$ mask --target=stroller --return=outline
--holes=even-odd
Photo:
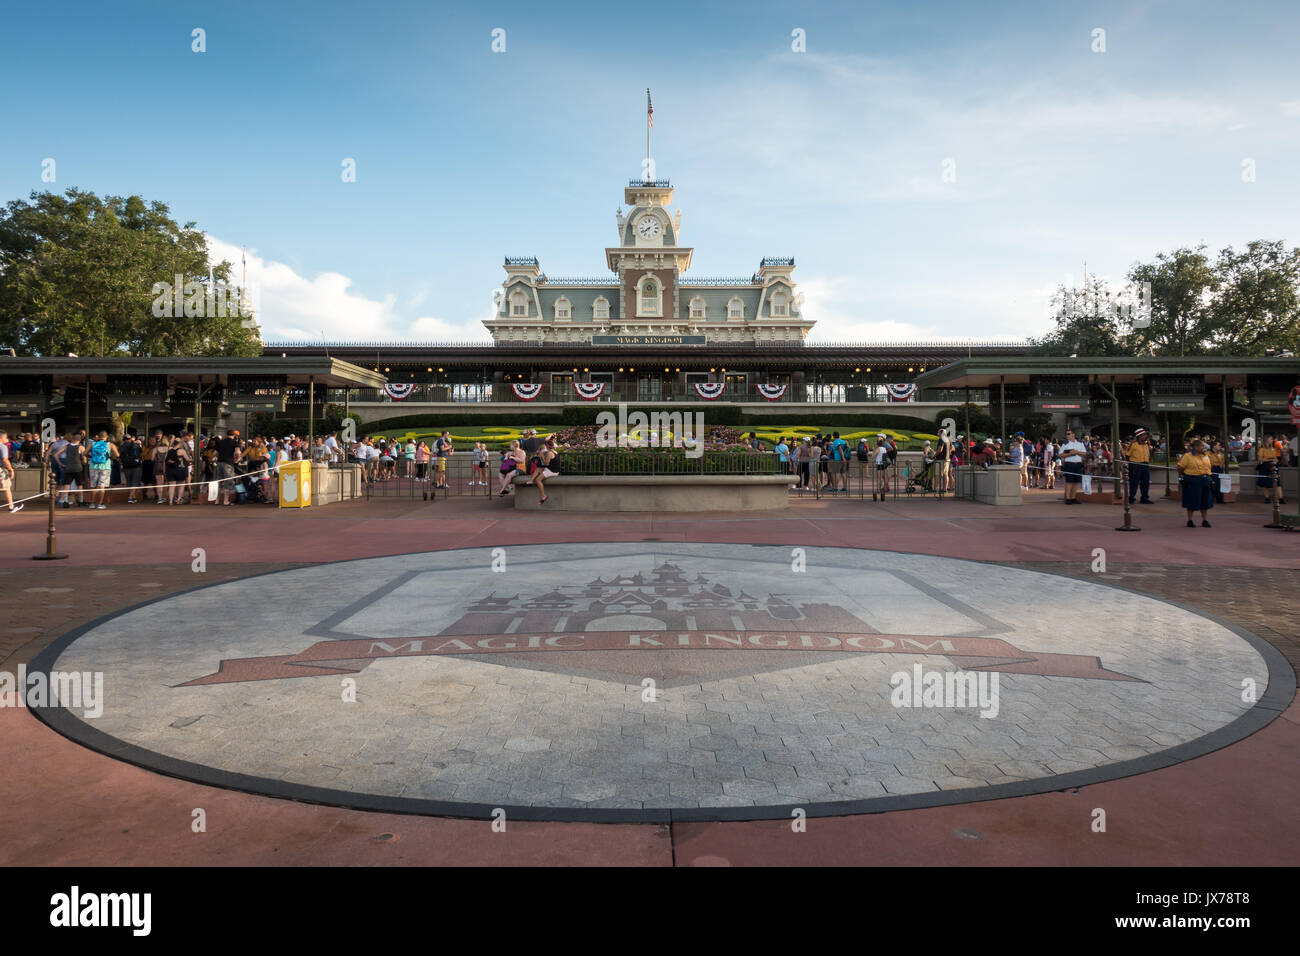
[[[252,467],[241,465],[236,466],[237,479],[234,483],[234,490],[237,504],[254,503],[268,503],[269,499],[266,493],[265,474],[257,474],[265,469],[262,463]],[[255,476],[250,478],[250,471]]]
[[[934,459],[924,461],[924,466],[919,473],[908,477],[906,487],[906,493],[910,495],[918,492],[925,493],[934,491],[933,483],[934,471]]]

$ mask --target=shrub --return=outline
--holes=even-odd
[[[778,474],[779,463],[775,455],[753,451],[746,446],[733,446],[728,448],[706,450],[696,458],[688,457],[683,449],[669,448],[596,448],[592,447],[561,449],[557,457],[560,474],[588,475],[699,474]]]

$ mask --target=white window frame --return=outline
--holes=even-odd
[[[707,304],[703,298],[699,296],[695,296],[690,300],[688,312],[689,319],[700,319],[702,320],[707,318]],[[696,310],[697,302],[698,304],[698,315]]]
[[[778,289],[773,292],[770,300],[771,304],[771,315],[775,317],[788,317],[789,313],[789,306],[790,298],[786,292],[782,289]]]
[[[562,296],[554,301],[554,318],[558,321],[568,321],[572,319],[572,304],[566,297]]]
[[[744,301],[739,297],[733,297],[728,301],[726,319],[744,319]],[[733,305],[739,306],[739,310],[738,315],[733,309]]]
[[[528,295],[520,289],[515,289],[509,295],[510,313],[511,317],[527,317],[528,313]],[[522,311],[519,310],[522,304]]]
[[[654,274],[646,273],[637,279],[635,287],[635,294],[638,317],[663,317],[664,284]],[[646,300],[644,296],[644,287],[647,282],[654,282],[655,296],[653,310],[646,310]]]
[[[597,298],[593,303],[592,309],[594,320],[608,320],[610,317],[610,304],[608,299],[602,295]],[[603,307],[603,315],[602,312],[602,305]]]

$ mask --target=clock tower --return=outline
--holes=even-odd
[[[679,302],[680,277],[689,267],[694,249],[680,245],[681,210],[669,214],[667,208],[672,200],[673,191],[670,182],[662,180],[640,182],[633,180],[625,190],[624,204],[630,208],[626,213],[621,208],[616,212],[619,245],[605,249],[608,268],[618,274],[621,300],[624,304],[622,324],[638,328],[646,334],[655,334],[679,322],[684,303]]]

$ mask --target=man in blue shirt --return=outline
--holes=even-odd
[[[1019,438],[1014,438],[1008,445],[1008,449],[1006,459],[1007,464],[1016,466],[1023,476],[1024,455],[1023,446]],[[1024,487],[1022,479],[1022,488]]]
[[[830,469],[832,485],[831,491],[847,494],[848,464],[850,454],[848,443],[840,437],[839,432],[833,432],[833,440],[830,447],[831,459]],[[834,486],[838,485],[838,489]]]
[[[790,449],[783,435],[778,440],[775,450],[779,457],[781,472],[786,475],[791,473],[790,462]]]

